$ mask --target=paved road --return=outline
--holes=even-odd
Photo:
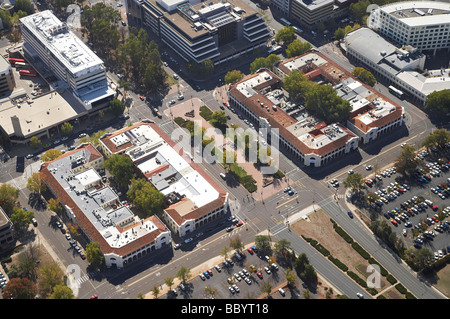
[[[376,238],[372,236],[368,229],[355,219],[348,219],[347,210],[342,206],[346,204],[341,201],[338,205],[333,199],[329,198],[319,203],[319,204],[327,213],[337,223],[357,242],[397,279],[412,293],[417,297],[421,299],[440,299],[444,297],[430,286],[419,278],[416,274],[409,270],[399,257],[388,249],[384,248]]]

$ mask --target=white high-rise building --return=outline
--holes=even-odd
[[[430,1],[405,1],[403,2],[397,2],[374,9],[367,20],[368,27],[389,38],[400,46],[403,45],[410,45],[423,51],[425,50],[432,51],[434,55],[438,49],[450,49],[450,3],[446,2]]]
[[[22,35],[25,42],[24,49],[25,53],[34,58],[38,57],[52,72],[59,80],[66,84],[68,88],[72,89],[75,95],[85,107],[88,110],[104,104],[110,101],[114,95],[114,90],[108,86],[108,82],[106,76],[106,70],[102,60],[74,34],[68,30],[66,23],[60,21],[49,9],[20,19]]]

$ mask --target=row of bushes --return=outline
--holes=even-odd
[[[392,285],[398,284],[394,287],[400,292],[405,295],[405,299],[417,299],[414,295],[407,291],[407,289],[402,285],[397,283],[397,279],[393,276],[383,267],[366,251],[357,243],[340,227],[337,224],[334,220],[330,219],[336,232],[348,243],[350,243],[355,250],[372,265],[377,265],[380,270],[380,274],[385,277],[388,282]],[[373,295],[377,293],[374,288],[367,288],[367,284],[353,272],[348,271],[349,276],[362,286],[366,288],[367,291]],[[379,296],[381,300],[386,297],[383,297]]]
[[[327,257],[331,254],[330,253],[328,250],[315,240],[314,239],[305,237],[302,234],[303,239],[308,242],[312,246],[315,248],[326,257]]]

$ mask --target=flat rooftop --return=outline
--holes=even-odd
[[[32,136],[49,128],[60,123],[76,118],[86,113],[87,115],[87,110],[75,97],[71,91],[66,90],[61,93],[55,91],[32,98],[25,97],[12,99],[6,98],[0,101],[0,125],[8,136],[19,135],[20,132],[15,132],[11,118],[17,117],[23,137]]]
[[[431,25],[442,23],[450,23],[450,3],[435,1],[405,1],[389,4],[381,7],[382,10],[401,20],[410,26]]]
[[[66,67],[73,76],[82,76],[103,67],[103,61],[73,33],[69,31],[66,24],[58,19],[50,10],[46,10],[21,18],[20,22],[25,25],[42,44]]]
[[[126,206],[120,205],[119,199],[116,193],[110,188],[102,184],[97,173],[94,169],[88,169],[76,174],[73,169],[81,165],[76,161],[88,162],[99,156],[98,152],[90,145],[66,153],[58,158],[47,164],[44,170],[47,182],[52,183],[52,189],[58,189],[64,192],[57,195],[70,197],[70,201],[66,198],[62,199],[66,206],[71,211],[76,208],[68,206],[70,202],[74,203],[83,216],[77,216],[77,220],[83,220],[90,225],[84,225],[85,229],[96,230],[108,244],[112,248],[120,248],[136,241],[148,234],[159,229],[152,218],[141,220]],[[95,184],[95,187],[86,187],[91,184]],[[48,177],[49,173],[53,178]],[[57,183],[59,187],[53,184]]]

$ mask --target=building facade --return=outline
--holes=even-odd
[[[0,97],[7,95],[10,92],[15,88],[15,81],[12,68],[9,62],[2,56],[0,58]]]
[[[347,34],[341,45],[346,52],[347,57],[355,60],[371,71],[377,78],[381,78],[399,89],[422,105],[425,105],[428,95],[435,91],[447,90],[450,89],[450,69],[425,70],[426,56],[417,49],[411,46],[407,46],[397,47],[383,38],[378,34],[372,30],[367,28],[361,28]]]
[[[177,151],[178,145],[157,125],[150,121],[144,121],[110,134],[106,134],[100,138],[100,150],[107,156],[114,154],[126,154],[132,159],[138,176],[146,179],[159,191],[164,195],[166,204],[162,218],[164,223],[175,233],[181,237],[187,236],[194,231],[225,215],[228,208],[228,193],[196,163],[190,159],[185,150]]]
[[[203,2],[183,0],[126,0],[127,15],[140,26],[158,37],[185,61],[199,63],[210,59],[216,65],[223,64],[265,45],[270,36],[269,30],[261,14],[257,12],[240,0],[219,1],[215,0],[207,2]]]
[[[5,249],[3,248],[7,248],[10,244],[14,243],[15,238],[14,237],[14,227],[11,221],[7,215],[4,211],[0,205],[0,248]]]
[[[95,108],[107,106],[109,101],[113,99],[115,92],[110,86],[106,78],[106,70],[101,59],[91,50],[74,34],[68,29],[67,25],[59,20],[50,10],[45,10],[20,19],[20,23],[22,34],[25,44],[23,47],[25,53],[31,60],[38,59],[45,63],[60,82],[56,86],[71,89],[74,94],[85,107],[88,111]]]
[[[404,1],[402,2],[397,2],[379,7],[373,10],[367,20],[368,27],[389,38],[400,46],[405,45],[410,45],[420,50],[432,52],[436,54],[437,50],[443,49],[450,50],[450,3],[446,2],[432,1]]]
[[[291,22],[304,26],[308,27],[312,27],[317,24],[321,22],[325,22],[333,16],[334,6],[334,0],[291,0],[290,9],[290,16]]]
[[[104,256],[106,267],[122,268],[158,249],[171,244],[171,233],[161,221],[155,215],[142,219],[132,213],[127,205],[122,204],[117,194],[109,186],[104,184],[97,170],[103,167],[103,156],[90,144],[83,144],[76,149],[68,152],[56,159],[42,164],[40,173],[43,177],[48,188],[61,203],[69,220],[79,226],[80,231],[89,241],[97,242]]]

